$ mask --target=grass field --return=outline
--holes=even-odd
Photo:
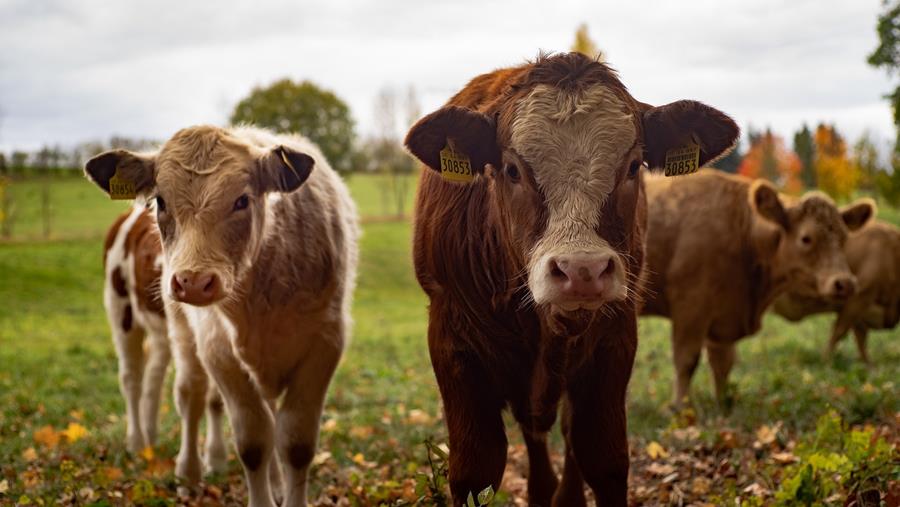
[[[779,492],[796,482],[796,498],[808,490],[825,504],[841,504],[856,484],[896,483],[900,469],[896,450],[871,444],[862,455],[851,446],[859,440],[896,442],[900,423],[900,331],[878,332],[869,337],[873,367],[862,367],[848,339],[831,362],[821,357],[832,319],[824,315],[795,325],[768,315],[761,333],[739,344],[739,362],[732,375],[735,397],[732,413],[723,416],[713,403],[709,370],[702,364],[693,382],[697,411],[672,414],[668,406],[672,376],[668,321],[642,318],[638,356],[630,388],[629,419],[633,453],[632,492],[634,503],[665,504],[691,503],[758,505],[775,503]],[[12,189],[19,207],[15,242],[0,244],[0,433],[0,504],[123,504],[170,505],[191,502],[178,494],[171,464],[178,445],[178,421],[169,394],[164,401],[161,440],[154,452],[131,457],[124,449],[124,407],[116,379],[116,361],[101,304],[101,238],[106,226],[126,204],[110,202],[82,179],[53,181],[53,241],[32,241],[41,234],[39,215],[28,203],[39,184],[23,182]],[[447,442],[425,340],[425,299],[414,280],[409,260],[410,230],[406,221],[376,221],[365,224],[358,288],[354,306],[355,330],[353,340],[331,386],[311,488],[319,504],[366,505],[436,502],[442,458],[429,452],[425,440],[440,445]],[[228,474],[210,478],[196,494],[210,505],[245,502],[239,463],[232,457]],[[511,425],[510,466],[499,501],[522,505],[524,464],[521,441]],[[368,176],[355,176],[348,181],[364,216],[384,216],[377,182]],[[884,208],[881,215],[899,221],[898,211]],[[557,433],[551,439],[556,452],[561,448]]]

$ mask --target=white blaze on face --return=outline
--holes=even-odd
[[[545,198],[548,214],[547,229],[529,257],[529,286],[537,304],[554,303],[564,307],[573,305],[564,301],[551,278],[552,260],[562,256],[581,255],[609,257],[614,270],[612,279],[601,300],[578,304],[573,307],[597,307],[604,302],[623,299],[627,293],[623,262],[606,241],[597,234],[601,210],[614,188],[617,171],[630,161],[625,160],[635,145],[637,134],[631,111],[615,92],[602,84],[574,94],[548,85],[539,85],[519,103],[512,127],[511,145],[514,151],[528,163]]]

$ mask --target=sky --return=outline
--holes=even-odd
[[[866,57],[877,45],[875,26],[881,0],[673,0],[597,1],[555,0],[542,2],[475,0],[329,0],[226,2],[215,0],[106,1],[80,0],[0,0],[0,151],[30,150],[46,144],[70,147],[83,141],[105,140],[113,135],[164,140],[181,127],[202,123],[225,124],[234,105],[254,88],[284,77],[310,81],[331,90],[349,104],[360,136],[375,133],[375,100],[381,90],[415,88],[424,114],[437,108],[476,75],[531,59],[541,51],[569,50],[578,24],[586,23],[590,34],[636,99],[658,105],[681,99],[701,100],[731,114],[744,129],[770,127],[788,140],[802,123],[832,122],[851,142],[867,131],[885,146],[894,135],[889,105],[882,96],[894,87],[894,79],[866,63]]]

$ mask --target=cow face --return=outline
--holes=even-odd
[[[87,162],[86,175],[108,193],[113,174],[133,182],[137,194],[149,200],[155,208],[166,260],[162,286],[167,296],[188,304],[204,306],[223,300],[234,293],[236,284],[249,268],[262,242],[268,201],[279,199],[278,193],[294,191],[307,179],[313,167],[313,158],[283,146],[266,149],[237,140],[222,129],[203,126],[181,130],[166,143],[158,153],[141,155],[119,150],[102,154]]]
[[[866,198],[839,210],[828,197],[818,192],[811,192],[793,204],[786,206],[772,186],[760,180],[755,182],[751,188],[751,197],[754,211],[764,219],[778,226],[779,232],[776,257],[780,272],[786,273],[788,290],[793,293],[813,298],[822,298],[838,301],[845,300],[856,291],[856,278],[851,271],[847,262],[844,249],[848,233],[863,226],[875,213],[874,203]]]
[[[412,153],[431,169],[441,171],[440,151],[448,145],[469,159],[475,176],[470,184],[488,185],[503,239],[516,267],[527,277],[527,286],[536,305],[547,305],[565,312],[598,309],[605,304],[629,298],[643,247],[634,237],[637,213],[643,199],[641,166],[660,167],[667,151],[692,142],[700,145],[700,164],[710,161],[731,147],[739,129],[725,114],[697,102],[683,101],[656,108],[634,101],[609,67],[575,53],[542,58],[501,97],[481,112],[449,105],[423,118],[410,130],[405,143]]]

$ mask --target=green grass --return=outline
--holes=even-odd
[[[72,228],[71,240],[0,243],[0,481],[6,480],[10,491],[0,494],[0,505],[26,495],[52,503],[91,484],[98,497],[118,491],[135,502],[156,498],[175,498],[170,461],[178,449],[178,422],[169,394],[165,397],[160,443],[153,461],[127,455],[124,449],[123,402],[118,390],[115,354],[109,337],[101,301],[101,236],[122,205],[108,202],[101,193],[77,179],[53,183],[60,198],[58,223]],[[396,499],[415,482],[416,474],[429,471],[423,440],[447,441],[440,415],[440,402],[426,347],[426,300],[414,280],[410,260],[410,230],[407,223],[374,221],[364,227],[358,288],[354,305],[355,333],[330,389],[319,450],[332,455],[314,470],[313,494],[353,497],[361,505]],[[900,395],[895,384],[900,376],[900,341],[897,330],[876,332],[870,336],[870,352],[876,363],[868,370],[860,364],[850,340],[844,342],[832,362],[820,356],[830,331],[831,317],[823,316],[793,324],[769,315],[760,334],[739,344],[739,361],[731,377],[736,397],[732,414],[724,417],[714,404],[709,369],[703,362],[693,382],[698,425],[714,437],[721,427],[739,434],[748,447],[758,427],[780,423],[786,439],[798,438],[814,429],[818,418],[833,408],[849,423],[891,427],[900,407]],[[683,415],[669,412],[672,375],[668,320],[649,318],[640,321],[640,344],[629,396],[629,424],[635,450],[654,440],[670,445],[672,429],[686,425]],[[35,441],[33,432],[49,424],[57,430],[77,421],[91,431],[85,439],[49,450]],[[364,215],[380,215],[377,182],[356,175],[349,182]],[[210,480],[229,499],[243,500],[239,466],[232,456],[230,473]],[[23,211],[20,231],[40,231],[32,215]],[[110,481],[97,474],[109,468],[123,470],[124,477]],[[636,484],[644,481],[644,472],[635,469]],[[558,429],[552,440],[555,451],[560,449]],[[513,445],[521,443],[516,431],[510,427]],[[35,449],[38,457],[30,462],[27,449]],[[20,196],[32,190],[16,189]]]

